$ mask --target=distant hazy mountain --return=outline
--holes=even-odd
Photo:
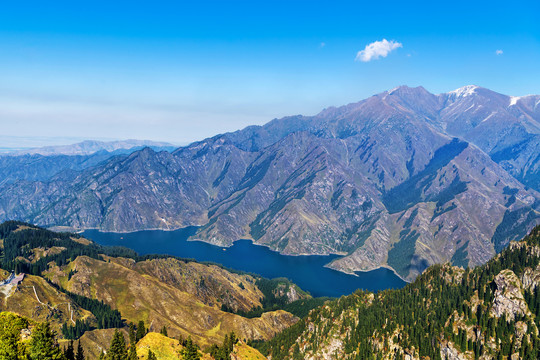
[[[413,279],[429,265],[449,261],[458,265],[475,265],[484,263],[512,239],[520,238],[539,221],[540,191],[540,96],[508,97],[483,88],[468,86],[449,93],[434,95],[424,89],[403,86],[342,107],[326,109],[313,117],[292,116],[207,139],[169,153],[146,148],[123,157],[114,157],[97,166],[48,181],[18,181],[0,186],[0,219],[20,219],[47,226],[58,225],[119,231],[128,231],[153,228],[170,229],[190,225],[201,225],[195,238],[226,246],[241,238],[248,238],[287,254],[316,254],[339,253],[346,255],[329,266],[346,271],[366,270],[388,265],[404,278]]]
[[[124,156],[147,147],[157,151],[172,151],[177,148],[169,143],[140,140],[128,140],[111,142],[87,141],[71,145],[61,146],[50,146],[0,154],[0,185],[20,180],[39,181],[47,181],[54,177],[69,178],[80,171],[96,165],[115,156]]]
[[[9,155],[33,155],[37,154],[46,156],[55,155],[90,155],[102,151],[113,152],[119,150],[125,150],[135,148],[149,147],[166,148],[175,148],[175,146],[169,143],[163,142],[158,142],[147,140],[137,140],[129,139],[131,140],[111,141],[102,141],[88,140],[78,143],[70,145],[50,146],[21,150],[7,153]]]

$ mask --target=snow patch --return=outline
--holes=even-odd
[[[480,88],[479,87],[475,85],[468,85],[463,87],[462,87],[450,92],[449,94],[455,95],[457,97],[464,97],[469,96],[474,94],[476,89]]]
[[[464,113],[469,111],[471,109],[477,105],[474,103],[468,107],[464,112],[463,110]]]
[[[511,96],[510,97],[510,101],[509,106],[511,106],[516,105],[517,101],[521,99],[521,97]]]
[[[480,122],[482,123],[488,120],[496,114],[496,112],[491,113],[488,117],[487,117]]]

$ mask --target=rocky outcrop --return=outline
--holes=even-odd
[[[502,271],[496,276],[494,280],[496,286],[495,297],[490,312],[493,316],[498,317],[504,316],[508,319],[514,319],[517,315],[522,316],[531,314],[529,309],[523,297],[521,283],[519,279],[513,271],[507,269]]]
[[[441,346],[440,354],[442,359],[451,360],[470,360],[470,357],[460,352],[454,347],[452,343],[448,342],[447,343]]]
[[[533,291],[538,285],[540,282],[540,265],[535,268],[537,269],[526,268],[521,278],[522,285],[524,289]]]
[[[341,358],[339,357],[342,352],[343,341],[338,338],[333,338],[328,340],[326,344],[320,348],[318,352],[315,354],[306,358],[306,359],[311,360],[316,360],[321,359],[328,360]]]
[[[273,293],[276,298],[281,298],[286,297],[286,301],[288,304],[301,299],[305,299],[310,297],[309,295],[301,290],[294,284],[288,282],[286,283],[282,283],[278,284],[276,288],[274,289]]]

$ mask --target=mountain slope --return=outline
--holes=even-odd
[[[292,284],[301,296],[290,299],[280,282],[266,281],[275,285],[261,291],[258,284],[264,279],[245,274],[234,273],[215,265],[202,264],[191,261],[161,256],[139,257],[129,249],[101,247],[75,234],[53,232],[26,224],[12,221],[0,224],[0,256],[2,268],[28,274],[16,283],[6,285],[0,283],[0,311],[11,311],[38,321],[51,321],[55,330],[61,330],[64,338],[77,338],[87,332],[95,344],[111,334],[105,330],[143,321],[150,331],[159,331],[165,326],[171,336],[191,337],[202,346],[221,343],[227,334],[233,331],[242,339],[266,339],[296,322],[299,318],[278,308],[250,318],[241,316],[234,313],[249,313],[262,307],[263,301],[268,302],[268,291],[273,292],[272,300],[288,304],[297,299],[311,297]],[[1,271],[6,279],[9,274]]]
[[[359,291],[352,295],[330,302],[314,310],[304,319],[266,343],[259,343],[258,347],[273,359],[424,359],[428,357],[432,359],[537,359],[540,355],[540,341],[538,328],[540,324],[540,298],[539,294],[540,264],[540,227],[536,227],[523,241],[513,243],[499,255],[484,265],[473,270],[454,267],[448,264],[432,266],[414,282],[399,290],[388,290],[376,294]]]
[[[172,152],[155,152],[148,148],[79,172],[68,178],[56,178],[49,181],[20,181],[0,186],[0,219],[21,219],[46,226],[66,226],[78,229],[94,228],[113,231],[130,231],[144,229],[173,229],[190,225],[201,226],[194,238],[226,246],[241,238],[251,239],[286,254],[319,254],[338,253],[346,256],[331,263],[333,268],[349,272],[389,266],[405,279],[412,280],[429,265],[449,261],[459,265],[476,265],[484,263],[511,240],[519,238],[539,222],[540,195],[535,184],[538,178],[539,96],[514,98],[472,85],[449,93],[434,95],[422,88],[400,87],[339,108],[329,108],[312,117],[297,116],[274,120],[267,124],[213,137]]]
[[[36,321],[50,321],[53,329],[59,332],[64,323],[72,324],[70,319],[90,321],[95,321],[95,317],[88,311],[80,307],[76,302],[47,283],[43,278],[36,276],[26,275],[22,282],[14,286],[0,286],[0,311],[8,311],[13,312]]]
[[[69,176],[76,172],[96,165],[111,158],[115,154],[106,152],[99,152],[91,155],[76,155],[72,156],[64,155],[52,155],[48,156],[38,155],[0,156],[0,184],[12,183],[20,180],[27,181],[47,181],[55,177],[64,177]]]
[[[177,267],[182,265],[169,260],[157,261],[161,264],[136,263],[124,258],[104,258],[103,261],[82,256],[73,261],[68,268],[64,269],[65,278],[70,270],[76,273],[64,284],[67,291],[102,301],[121,312],[122,316],[129,322],[137,323],[141,320],[148,324],[151,331],[158,331],[165,325],[172,337],[193,337],[194,341],[202,345],[208,345],[221,342],[226,333],[233,331],[243,338],[250,339],[268,339],[277,332],[293,324],[297,319],[292,315],[283,311],[269,312],[265,313],[259,318],[248,319],[220,310],[221,304],[226,303],[239,308],[249,310],[260,305],[262,294],[254,284],[255,280],[246,275],[242,276],[229,273],[215,266],[209,268],[205,266],[198,271],[190,274],[195,269],[187,269],[187,275],[167,268],[172,265]],[[175,282],[171,282],[149,274],[142,270],[147,267],[160,268],[177,274],[186,285],[174,286]],[[195,293],[184,291],[183,287],[194,281],[198,282],[195,287]],[[213,288],[218,288],[221,293],[211,294]],[[62,275],[57,271],[58,281]],[[242,282],[244,289],[238,288]],[[209,275],[215,273],[216,277]]]

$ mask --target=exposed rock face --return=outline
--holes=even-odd
[[[521,280],[523,288],[529,290],[533,290],[537,287],[540,282],[540,265],[534,269],[534,270],[530,268],[526,268],[522,276]]]
[[[441,346],[441,352],[440,350],[441,357],[442,359],[451,360],[469,360],[469,357],[464,354],[460,352],[449,342],[445,344],[447,345]]]
[[[312,360],[324,359],[326,360],[340,358],[336,356],[341,350],[343,343],[340,339],[332,338],[327,343],[318,353],[314,355],[307,358],[307,359]]]
[[[508,319],[514,319],[516,315],[530,315],[530,311],[524,299],[521,288],[521,283],[518,277],[510,270],[504,270],[496,276],[494,280],[496,287],[495,297],[490,312],[493,316],[498,317],[504,316]]]
[[[282,283],[277,286],[273,293],[277,298],[281,298],[286,297],[287,299],[287,303],[291,303],[298,300],[307,298],[310,296],[298,289],[296,285],[287,283]]]
[[[405,279],[413,279],[429,265],[449,261],[458,266],[474,266],[485,262],[512,240],[522,237],[539,221],[539,202],[540,97],[513,98],[476,87],[466,87],[450,93],[434,95],[421,88],[400,87],[353,104],[327,109],[312,117],[297,116],[274,120],[267,124],[217,136],[177,149],[174,153],[156,152],[148,148],[126,156],[114,157],[99,165],[44,181],[21,181],[0,185],[0,219],[16,218],[47,226],[64,226],[119,231],[147,229],[173,229],[190,225],[201,225],[194,238],[221,245],[229,245],[237,239],[248,238],[286,254],[348,254],[330,264],[333,268],[349,272],[389,266]]]

